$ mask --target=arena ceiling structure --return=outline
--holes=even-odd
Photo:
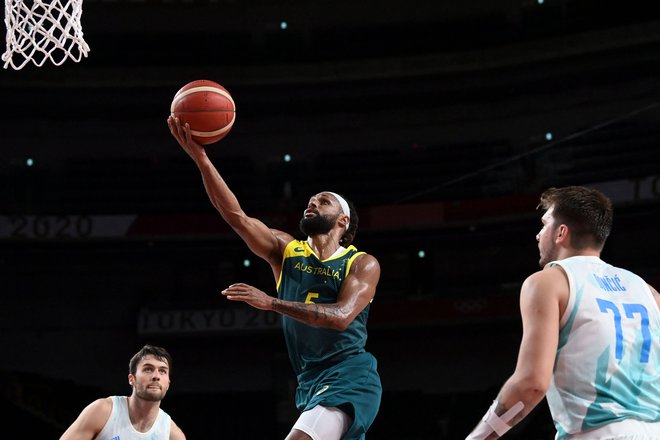
[[[452,149],[452,145],[505,143],[512,147],[489,162],[514,158],[535,148],[552,131],[555,141],[617,121],[639,127],[640,132],[656,132],[660,45],[660,16],[648,1],[634,1],[624,5],[584,0],[505,0],[465,2],[411,0],[407,2],[343,1],[133,0],[83,0],[82,25],[91,53],[79,63],[0,71],[0,88],[7,111],[3,122],[3,173],[14,176],[28,161],[59,173],[73,161],[131,158],[155,160],[180,156],[165,125],[171,99],[181,86],[194,79],[210,79],[227,86],[237,103],[237,121],[230,135],[212,151],[223,156],[241,151],[275,167],[285,154],[317,162],[319,152],[369,152],[404,148]],[[645,155],[649,168],[655,162]]]

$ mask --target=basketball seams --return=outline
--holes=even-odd
[[[176,105],[180,100],[192,94],[197,93],[209,92],[218,94],[224,97],[229,101],[230,101],[234,110],[227,110],[236,112],[235,111],[235,104],[231,96],[224,90],[211,86],[198,86],[177,93],[174,98],[171,105],[171,113],[173,113]]]
[[[201,137],[213,137],[224,133],[230,130],[232,127],[234,123],[235,118],[232,118],[231,122],[230,122],[223,128],[218,130],[212,131],[203,131],[191,130],[191,135]]]
[[[189,124],[190,135],[198,142],[203,145],[214,143],[223,138],[230,131],[234,124],[236,116],[235,102],[227,90],[219,84],[208,80],[197,80],[187,84],[176,93],[171,103],[170,110],[171,115],[179,118],[181,124]]]

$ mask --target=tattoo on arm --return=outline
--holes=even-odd
[[[275,297],[272,301],[272,310],[279,313],[300,321],[311,324],[319,324],[335,318],[340,318],[342,314],[339,304],[308,304],[296,302],[285,302]]]

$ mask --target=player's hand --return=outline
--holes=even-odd
[[[234,301],[242,301],[260,310],[272,310],[273,297],[254,287],[243,283],[232,284],[221,292],[227,299]]]
[[[192,139],[188,122],[184,125],[181,124],[178,118],[170,115],[167,120],[170,131],[173,136],[184,150],[189,155],[195,160],[201,155],[205,154],[204,148],[198,143]]]

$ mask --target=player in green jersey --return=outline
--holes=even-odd
[[[376,258],[356,249],[351,243],[357,229],[358,218],[354,208],[341,195],[327,191],[311,196],[300,223],[300,229],[307,236],[307,240],[297,240],[288,233],[268,227],[262,222],[245,214],[238,201],[206,154],[204,148],[192,140],[187,126],[182,126],[176,118],[170,116],[168,123],[172,135],[198,166],[209,198],[224,219],[246,243],[252,252],[270,263],[277,286],[277,298],[244,283],[233,284],[221,292],[230,300],[244,302],[258,309],[275,311],[283,316],[283,327],[290,359],[298,380],[295,404],[302,413],[285,440],[358,440],[364,438],[378,411],[382,391],[375,358],[365,350],[367,317],[380,275],[380,267]]]

